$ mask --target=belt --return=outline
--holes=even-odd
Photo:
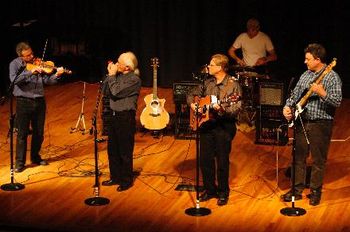
[[[112,111],[112,115],[115,116],[119,116],[132,114],[136,112],[135,110],[126,110],[122,111]]]
[[[311,120],[305,119],[306,122],[311,123],[326,122],[330,122],[334,120],[332,119],[317,119]]]
[[[22,99],[35,100],[42,100],[45,98],[43,96],[39,97],[30,98],[28,97],[19,96],[15,97],[18,99]]]

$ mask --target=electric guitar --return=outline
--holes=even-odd
[[[140,117],[141,124],[147,129],[152,130],[160,130],[165,128],[169,122],[169,115],[167,111],[166,111],[164,107],[166,99],[159,99],[157,95],[157,69],[159,66],[159,59],[155,57],[151,59],[152,63],[153,71],[153,93],[146,96],[145,96],[144,100],[146,104],[146,106],[143,110]]]
[[[295,107],[294,118],[294,122],[298,117],[299,115],[303,112],[309,98],[313,93],[310,88],[301,98],[298,102]],[[333,58],[333,60],[325,69],[316,80],[314,83],[319,84],[323,79],[332,69],[336,64],[336,58]],[[293,121],[292,121],[288,123],[289,125],[289,127],[292,127],[294,125]]]
[[[198,109],[194,110],[190,107],[190,126],[193,131],[196,131],[198,127],[199,127],[204,123],[210,120],[216,119],[215,118],[215,117],[212,111],[213,111],[213,105],[216,103],[220,105],[225,104],[225,103],[230,105],[235,103],[241,99],[240,95],[232,94],[219,101],[216,96],[212,95],[208,95],[206,96],[201,98],[197,96],[195,97],[194,101],[197,105]],[[197,122],[198,119],[198,124]]]

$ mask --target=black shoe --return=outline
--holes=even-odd
[[[209,193],[208,191],[204,191],[199,197],[199,201],[202,202],[207,201],[213,198],[217,198],[218,197],[216,193]]]
[[[222,196],[218,198],[217,205],[220,206],[226,205],[228,201],[228,197],[226,196]]]
[[[119,184],[120,183],[116,180],[112,179],[104,181],[102,183],[103,186],[110,186]]]
[[[288,192],[282,195],[281,196],[282,201],[287,202],[291,202],[292,200],[292,190],[289,190]],[[302,198],[302,191],[300,190],[295,190],[294,199],[297,200],[301,200]]]
[[[24,171],[25,167],[26,166],[17,166],[14,171],[17,173],[19,173],[23,171]]]
[[[42,160],[33,162],[31,163],[38,165],[45,166],[49,164],[46,160]]]
[[[315,206],[320,204],[321,196],[321,190],[319,189],[316,190],[312,189],[310,194],[308,196],[309,200],[310,198],[309,203],[310,205]]]
[[[121,184],[121,185],[117,187],[117,191],[120,192],[124,191],[132,187],[133,185],[133,183],[128,183],[130,184]]]

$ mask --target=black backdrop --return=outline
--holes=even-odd
[[[8,63],[16,56],[14,46],[21,40],[29,41],[40,58],[47,38],[48,42],[45,59],[54,60],[57,65],[63,65],[73,70],[74,74],[65,80],[83,80],[96,83],[104,75],[107,60],[116,59],[119,53],[128,50],[134,51],[138,58],[144,86],[152,86],[152,71],[150,59],[155,56],[160,58],[160,67],[158,71],[158,86],[169,87],[176,81],[192,79],[192,73],[198,71],[200,66],[208,62],[211,55],[215,53],[226,53],[235,37],[244,30],[247,19],[253,16],[260,20],[262,30],[270,36],[275,46],[278,58],[273,67],[277,79],[287,82],[293,76],[297,77],[305,70],[303,50],[308,43],[320,42],[327,48],[329,60],[334,57],[338,58],[337,65],[334,69],[340,74],[344,84],[344,92],[349,88],[350,82],[348,77],[349,69],[349,24],[350,18],[346,2],[337,0],[322,5],[316,2],[245,0],[145,0],[133,1],[105,0],[97,1],[73,0],[47,1],[37,0],[14,0],[1,6],[1,25],[3,41],[1,45],[1,89],[8,84]]]

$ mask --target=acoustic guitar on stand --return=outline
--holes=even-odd
[[[196,109],[196,111],[191,108],[190,111],[190,126],[193,131],[196,131],[202,124],[211,120],[215,120],[215,117],[213,111],[213,105],[216,103],[220,105],[227,104],[231,105],[235,103],[241,99],[240,95],[232,94],[219,101],[216,96],[212,95],[208,95],[204,97],[200,98],[199,96],[195,96],[194,101],[197,105],[198,109]]]
[[[146,104],[146,106],[143,110],[140,117],[141,124],[147,129],[152,130],[159,130],[163,129],[168,125],[169,121],[169,115],[167,111],[166,111],[164,107],[166,99],[159,99],[157,95],[157,69],[159,66],[159,59],[155,57],[151,59],[152,63],[153,71],[153,93],[146,96],[145,96],[144,100]]]

